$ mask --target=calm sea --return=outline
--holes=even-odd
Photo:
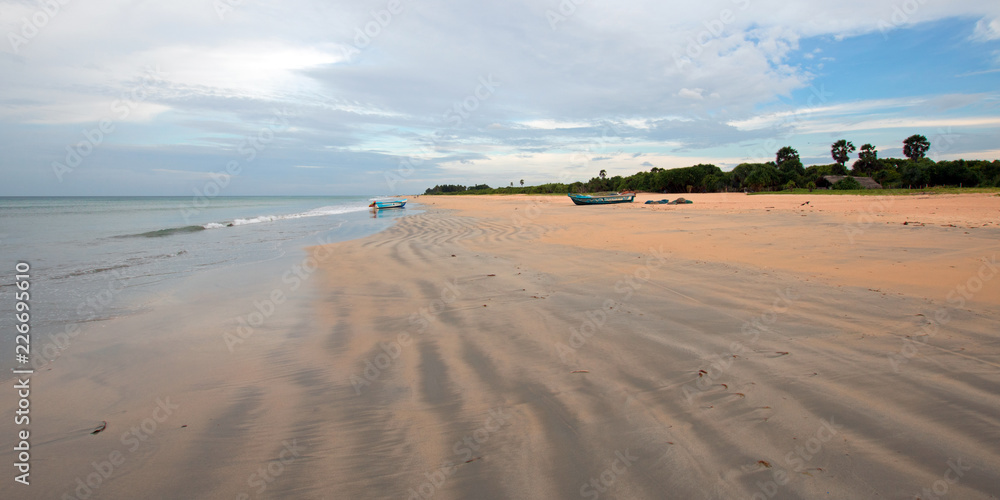
[[[322,241],[342,241],[367,236],[391,225],[395,218],[415,213],[413,209],[369,211],[369,197],[220,197],[200,203],[190,197],[116,197],[0,198],[0,354],[0,367],[7,375],[17,365],[14,354],[14,296],[15,266],[20,262],[29,263],[32,344],[40,347],[50,335],[65,331],[68,325],[81,325],[135,313],[150,299],[196,273],[228,267],[240,267],[290,257],[301,258],[304,247]]]

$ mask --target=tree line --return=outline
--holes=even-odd
[[[875,145],[862,144],[857,160],[848,168],[851,153],[857,150],[852,142],[842,139],[831,145],[831,156],[835,163],[804,167],[796,150],[789,145],[776,151],[775,160],[764,163],[742,163],[726,173],[713,164],[700,164],[682,168],[668,169],[655,168],[628,176],[608,176],[604,170],[587,182],[553,183],[531,186],[514,186],[494,188],[484,184],[469,187],[458,185],[441,185],[426,189],[425,194],[522,194],[581,193],[629,190],[651,192],[676,193],[691,192],[766,191],[801,188],[815,188],[820,177],[830,175],[870,177],[886,188],[900,188],[934,186],[1000,187],[1000,160],[975,160],[933,161],[925,156],[931,143],[922,135],[913,135],[903,141],[903,152],[906,158],[879,158]],[[861,185],[853,178],[847,178],[833,187],[845,189],[860,189]]]

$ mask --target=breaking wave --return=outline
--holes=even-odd
[[[218,222],[212,222],[202,225],[193,225],[168,228],[128,235],[121,237],[145,237],[152,238],[169,236],[177,234],[198,232],[204,230],[231,227],[293,219],[335,215],[363,211],[368,209],[367,205],[360,206],[354,205],[342,206],[327,206],[314,209],[304,212],[280,215],[263,215],[247,218],[238,218],[230,221]]]

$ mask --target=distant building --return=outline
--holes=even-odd
[[[844,175],[828,175],[822,176],[816,181],[817,188],[829,188],[837,182],[849,176]],[[883,187],[880,184],[869,177],[854,176],[850,176],[855,178],[864,189],[880,189]]]

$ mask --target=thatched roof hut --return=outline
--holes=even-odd
[[[819,188],[828,188],[837,182],[849,176],[844,175],[828,175],[822,176],[816,181],[816,186]],[[853,176],[864,189],[880,189],[883,187],[880,184],[869,177]]]

